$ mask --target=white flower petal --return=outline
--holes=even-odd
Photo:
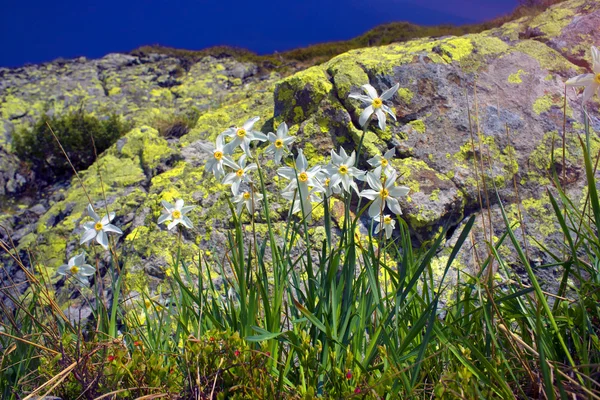
[[[296,166],[297,170],[301,172],[306,171],[306,170],[308,166],[307,160],[304,155],[302,149],[298,149],[298,155],[296,161]]]
[[[364,197],[370,200],[374,200],[377,198],[379,198],[379,192],[369,189],[368,190],[364,190],[359,193],[360,197]]]
[[[94,221],[95,222],[96,222],[101,219],[100,218],[96,212],[94,210],[91,204],[88,204],[87,209],[88,214]]]
[[[289,180],[294,180],[296,175],[295,176],[295,171],[293,168],[289,167],[282,167],[277,170],[277,174]]]
[[[181,211],[182,208],[184,204],[184,200],[182,199],[177,199],[175,205],[175,210]]]
[[[173,228],[181,222],[181,219],[177,219],[173,221],[167,226],[168,231],[169,230],[173,230],[171,229]]]
[[[369,84],[366,84],[362,86],[362,87],[372,100],[377,98],[379,97],[377,93],[377,92],[373,86]]]
[[[386,128],[386,118],[384,113],[382,109],[380,108],[374,111],[378,118],[378,124],[381,130],[384,131]]]
[[[368,210],[368,213],[371,218],[375,217],[377,215],[381,214],[382,208],[382,202],[380,197],[377,197],[372,203]]]
[[[597,83],[593,83],[585,87],[582,100],[584,103],[586,102],[593,97],[595,93],[600,85],[596,84]]]
[[[187,216],[183,216],[182,218],[182,222],[184,226],[185,226],[189,229],[192,229],[193,227],[193,225],[191,221]]]
[[[70,260],[69,262],[70,267],[71,266],[74,265],[79,266],[84,264],[85,262],[85,253],[83,252],[77,255],[72,258],[73,262],[73,264],[72,265]]]
[[[400,186],[399,186],[389,189],[389,192],[390,196],[396,198],[400,197],[405,196],[409,193],[410,189],[408,187]]]
[[[396,116],[392,109],[390,107],[383,105],[382,107],[383,111],[392,117],[393,120],[396,121]]]
[[[164,223],[166,221],[170,221],[172,218],[172,214],[168,213],[170,214],[162,214],[158,219],[157,223],[160,224]]]
[[[264,134],[264,133],[256,131],[252,131],[254,132],[251,132],[251,139],[253,140],[257,140],[262,142],[267,141],[267,135]]]
[[[86,230],[93,229],[94,229],[95,223],[93,222],[87,222],[83,224],[83,225]]]
[[[97,234],[96,230],[94,229],[89,229],[83,234],[81,238],[80,243],[81,244],[85,243],[95,238]]]
[[[565,84],[568,86],[582,86],[587,85],[594,82],[595,76],[594,74],[583,74],[567,80]]]
[[[600,74],[600,50],[594,46],[591,47],[591,48],[593,64],[593,69],[595,74]]]
[[[79,269],[78,274],[84,276],[90,276],[94,275],[95,271],[96,271],[95,268],[88,264],[84,264],[79,267]]]
[[[232,183],[236,180],[237,176],[235,173],[230,173],[223,179],[222,183],[226,185],[229,184],[234,184]]]
[[[237,180],[233,182],[231,187],[232,193],[233,195],[237,195],[239,191],[240,183],[241,185],[241,180],[237,179],[239,180]]]
[[[250,131],[254,125],[259,119],[260,121],[260,117],[256,116],[246,121],[243,125],[243,129],[247,130],[245,131]]]
[[[387,205],[390,210],[391,211],[395,214],[399,215],[402,214],[401,208],[397,199],[389,197],[386,200]]]
[[[238,164],[229,157],[226,156],[222,158],[223,164],[224,164],[230,168],[235,169],[235,170],[240,169]]]
[[[361,127],[365,127],[366,124],[373,113],[374,109],[372,105],[370,105],[362,112],[359,118],[359,123]]]
[[[106,232],[110,232],[119,234],[123,234],[122,230],[116,226],[112,224],[107,224],[103,226],[103,231]]]
[[[174,206],[169,202],[165,200],[161,200],[161,203],[166,210],[170,213],[174,210]]]
[[[394,157],[395,153],[395,148],[391,148],[385,153],[383,157],[389,161],[390,160]]]
[[[96,236],[96,240],[104,249],[108,249],[108,238],[106,233],[102,230],[98,232],[98,233]]]
[[[399,88],[399,83],[397,83],[389,89],[383,92],[380,98],[383,101],[385,101],[393,97],[398,90]]]
[[[192,210],[196,208],[196,206],[184,206],[186,207],[182,207],[181,212],[184,215],[191,211]]]
[[[367,104],[371,104],[372,103],[372,99],[370,97],[360,94],[350,94],[349,96],[350,98],[359,100]]]

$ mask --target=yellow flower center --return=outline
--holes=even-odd
[[[303,172],[299,174],[298,177],[301,182],[306,182],[308,179],[308,174],[307,176],[306,172]]]
[[[144,301],[145,308],[150,308],[152,304],[150,300],[146,299]]]
[[[325,186],[329,186],[330,182],[330,178],[327,178],[325,181]]]
[[[70,270],[71,274],[76,275],[79,271],[79,267],[75,265],[73,266],[71,266],[69,270]]]
[[[282,139],[277,139],[274,143],[275,147],[279,149],[280,148],[282,148],[284,144]]]
[[[249,200],[251,197],[250,193],[249,192],[245,192],[243,195],[243,197],[245,200]]]
[[[374,100],[373,98],[372,104],[373,108],[377,109],[378,108],[382,107],[383,104],[381,99],[379,98],[375,98]]]
[[[384,167],[387,167],[389,163],[387,159],[383,158],[381,161],[381,165]]]
[[[94,226],[95,230],[98,231],[102,230],[103,226],[103,225],[101,222],[97,222]]]
[[[172,213],[173,218],[176,219],[180,219],[182,216],[181,212],[178,210],[174,210]]]
[[[341,175],[344,175],[348,173],[348,167],[344,165],[341,165],[338,170]]]
[[[220,151],[215,151],[214,154],[214,158],[220,161],[222,159],[223,155],[224,154]]]
[[[595,78],[595,82],[598,84],[600,84],[600,73],[599,73],[597,74],[596,74]]]
[[[242,177],[244,174],[244,170],[242,169],[240,169],[236,171],[236,175],[239,177]]]
[[[388,197],[389,195],[389,191],[387,189],[383,188],[380,192],[380,195],[382,199],[384,199]]]
[[[385,216],[384,219],[384,224],[388,225],[389,224],[392,222],[392,218],[389,216]]]
[[[241,138],[244,138],[246,134],[247,133],[245,129],[241,128],[240,128],[236,131],[236,135]]]

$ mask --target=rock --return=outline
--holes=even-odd
[[[15,196],[23,192],[27,189],[28,185],[32,185],[34,180],[34,174],[26,169],[15,155],[0,148],[0,196]]]

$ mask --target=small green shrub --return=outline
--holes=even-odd
[[[51,182],[68,177],[72,175],[72,169],[64,155],[52,132],[53,131],[76,170],[84,169],[91,165],[99,154],[109,147],[131,128],[130,124],[123,121],[118,115],[114,114],[105,119],[99,119],[80,110],[58,117],[42,116],[31,129],[24,128],[14,136],[14,149],[17,155],[24,161],[30,163],[38,178]]]
[[[166,137],[173,137],[178,138],[183,136],[196,126],[196,124],[200,115],[200,110],[193,108],[185,113],[175,113],[157,116],[154,120],[152,124],[158,131],[161,136]]]

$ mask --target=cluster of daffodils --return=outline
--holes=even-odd
[[[566,85],[569,86],[583,86],[585,87],[582,100],[584,103],[591,99],[600,87],[600,50],[594,46],[591,47],[592,61],[592,73],[584,74],[567,80]]]
[[[368,211],[369,216],[377,223],[375,234],[384,231],[386,238],[390,238],[395,227],[395,220],[387,211],[397,215],[401,214],[399,198],[406,195],[410,190],[406,187],[396,185],[398,175],[390,163],[395,154],[394,148],[367,161],[373,170],[364,171],[357,168],[357,154],[353,151],[350,155],[341,147],[338,153],[332,149],[330,162],[324,166],[318,165],[310,168],[302,149],[298,149],[296,158],[287,166],[280,167],[277,171],[278,175],[289,181],[280,195],[292,203],[292,213],[301,213],[309,222],[312,214],[312,205],[332,196],[356,193],[361,197],[372,201]],[[276,165],[280,165],[291,152],[291,146],[295,140],[289,133],[286,122],[279,125],[276,133],[271,132],[267,135],[252,129],[260,117],[254,117],[245,122],[241,127],[231,127],[220,134],[214,144],[203,144],[202,149],[211,155],[205,168],[224,184],[230,185],[237,214],[241,214],[244,207],[252,216],[259,208],[264,195],[254,190],[252,175],[259,167],[252,160],[251,146],[253,142],[270,142],[264,153],[271,155]],[[359,116],[359,124],[366,129],[373,117],[377,118],[379,128],[385,130],[387,114],[395,120],[394,112],[383,102],[392,98],[398,90],[398,84],[379,95],[373,87],[367,84],[362,87],[367,95],[351,94],[350,98],[362,101],[366,106]],[[108,234],[122,235],[121,229],[111,223],[115,217],[115,213],[111,212],[101,218],[90,203],[87,208],[87,214],[92,220],[83,224],[84,231],[79,244],[95,241],[107,251],[109,247]],[[187,215],[195,206],[185,206],[183,199],[177,199],[175,204],[162,200],[163,211],[158,220],[158,224],[166,224],[170,231],[179,225],[189,229],[193,228],[192,222]],[[72,278],[83,285],[87,284],[87,277],[94,275],[96,269],[85,262],[86,255],[83,251],[58,268],[58,273]],[[360,190],[357,182],[366,182],[369,188]],[[235,160],[234,155],[239,146],[242,154]]]
[[[108,234],[112,233],[120,235],[123,233],[119,228],[111,223],[115,217],[115,213],[111,212],[103,217],[100,217],[94,210],[92,205],[88,204],[87,210],[88,216],[93,220],[83,224],[84,232],[80,240],[81,245],[94,240],[106,250],[109,248]],[[86,285],[88,282],[86,278],[95,274],[95,268],[90,265],[85,263],[85,252],[83,252],[69,259],[68,264],[60,266],[57,272],[62,275],[70,277],[80,284]]]
[[[289,165],[280,167],[276,172],[279,176],[289,181],[281,193],[283,198],[292,202],[292,213],[300,213],[310,222],[313,204],[331,196],[355,193],[362,197],[372,201],[367,213],[378,223],[376,233],[384,231],[387,238],[390,238],[395,227],[395,220],[387,211],[397,215],[401,214],[399,198],[406,195],[410,189],[395,184],[398,176],[390,163],[395,154],[394,148],[367,161],[373,169],[369,171],[364,171],[357,168],[357,154],[353,151],[350,155],[342,148],[337,152],[332,149],[330,162],[324,166],[318,165],[310,167],[302,149],[298,149],[296,159]],[[271,155],[276,165],[280,165],[291,152],[290,147],[296,138],[289,135],[287,124],[283,123],[279,126],[276,133],[271,132],[266,135],[252,129],[259,118],[254,116],[241,126],[227,129],[218,136],[215,144],[206,144],[201,147],[211,155],[205,169],[226,185],[230,185],[234,203],[237,207],[237,214],[241,213],[244,206],[251,215],[258,209],[264,197],[253,189],[252,173],[259,167],[252,161],[251,142],[270,142],[265,152]],[[398,84],[387,90],[380,97],[373,86],[367,84],[362,87],[367,95],[351,94],[350,98],[362,101],[366,106],[359,118],[360,125],[365,129],[373,118],[377,118],[379,128],[384,130],[386,126],[386,114],[395,119],[394,113],[384,102],[392,98],[399,88]],[[365,190],[359,190],[358,182],[366,182],[369,188]],[[234,160],[234,152],[239,147],[242,151],[238,159]]]

